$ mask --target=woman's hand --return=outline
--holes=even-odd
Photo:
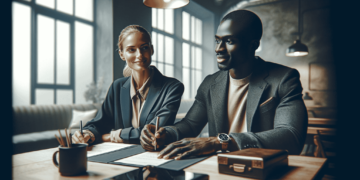
[[[84,143],[88,144],[87,143],[90,139],[91,138],[89,134],[85,133],[83,133],[83,136],[80,132],[80,130],[76,131],[75,131],[74,135],[72,137],[72,142],[75,144],[82,143]]]

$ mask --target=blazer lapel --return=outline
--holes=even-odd
[[[162,80],[162,75],[155,67],[153,68],[154,72],[153,78],[152,80],[148,94],[144,105],[143,106],[140,116],[140,125],[138,126],[142,127],[145,125],[147,117],[148,117],[149,113],[153,107],[160,93],[162,86],[161,84]]]
[[[258,61],[256,65],[257,69],[250,78],[248,92],[246,108],[246,113],[247,131],[250,132],[252,123],[253,117],[258,107],[259,102],[262,95],[263,91],[267,88],[268,84],[264,79],[268,76],[268,71],[263,68],[264,64],[264,60],[263,60],[258,57]]]
[[[122,120],[124,127],[125,128],[130,127],[132,126],[131,122],[132,114],[132,106],[130,96],[130,78],[128,78],[123,85],[120,92],[120,104],[121,108]]]
[[[210,93],[212,101],[212,110],[214,114],[215,119],[215,125],[217,133],[228,133],[229,126],[228,122],[227,111],[227,107],[228,87],[228,83],[229,79],[228,75],[228,71],[221,71],[219,75],[215,80],[214,84],[211,85]]]

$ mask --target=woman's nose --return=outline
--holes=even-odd
[[[140,49],[137,49],[136,56],[137,60],[138,59],[142,57],[142,53]]]

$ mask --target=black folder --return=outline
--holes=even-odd
[[[88,161],[113,164],[124,165],[138,167],[144,167],[146,166],[136,164],[126,163],[114,162],[114,161],[128,157],[145,152],[145,150],[140,146],[142,145],[134,145],[128,147],[97,155],[88,158]],[[183,169],[193,164],[203,160],[209,157],[210,156],[201,156],[203,157],[198,157],[185,159],[181,160],[171,160],[167,162],[156,167],[164,169],[178,171]]]

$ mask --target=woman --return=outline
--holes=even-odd
[[[83,135],[77,130],[72,139],[74,143],[97,143],[105,141],[112,142],[134,143],[139,144],[139,139],[141,130],[145,125],[150,123],[155,124],[157,116],[159,119],[159,126],[164,126],[173,124],[179,107],[184,88],[183,84],[176,79],[164,76],[159,71],[156,67],[150,66],[151,62],[151,56],[154,52],[150,34],[143,27],[136,25],[130,25],[123,29],[119,37],[118,44],[120,58],[125,61],[131,70],[131,76],[117,79],[112,84],[102,105],[95,118],[88,122],[83,129]]]

